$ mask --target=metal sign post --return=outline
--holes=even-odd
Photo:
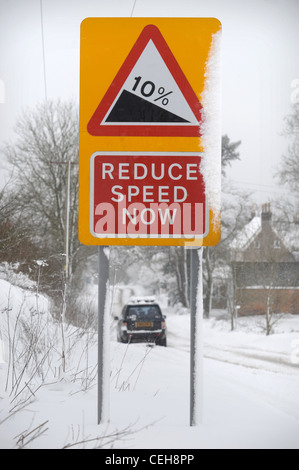
[[[190,258],[191,258],[190,277],[190,297],[191,319],[191,334],[190,357],[190,426],[196,426],[202,423],[203,405],[203,289],[202,266],[202,260],[203,248],[201,247],[196,249],[191,249]]]
[[[109,260],[107,254],[107,247],[99,246],[98,249],[98,424],[105,422],[109,419],[109,376],[110,372],[109,355],[109,334],[110,330],[109,319],[109,309],[107,308],[109,287]]]

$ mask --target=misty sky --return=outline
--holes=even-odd
[[[285,194],[273,177],[282,154],[287,149],[287,140],[280,135],[284,125],[283,118],[291,109],[292,82],[299,78],[299,0],[136,0],[134,16],[151,17],[217,17],[223,25],[222,53],[222,134],[228,134],[232,141],[242,140],[241,151],[241,162],[235,163],[228,176],[239,186],[253,191],[257,202],[265,202],[271,197]],[[45,82],[42,55],[41,0],[0,0],[0,144],[13,137],[13,127],[19,113],[45,99],[45,83],[48,98],[73,99],[78,102],[79,90],[79,68],[80,24],[83,19],[91,16],[98,17],[131,16],[134,0],[42,0],[46,78]],[[0,162],[3,181],[5,162]],[[1,90],[4,85],[5,95]]]

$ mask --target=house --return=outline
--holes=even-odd
[[[273,313],[286,313],[299,314],[299,219],[297,215],[285,234],[273,226],[272,215],[270,204],[264,204],[260,215],[254,214],[251,220],[238,235],[231,245],[232,278],[234,297],[234,304],[238,306],[238,315],[262,314],[268,309]]]

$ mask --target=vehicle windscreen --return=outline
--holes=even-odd
[[[148,305],[144,305],[146,306],[130,306],[127,311],[127,319],[129,319],[133,321],[140,320],[148,319],[149,320],[161,319],[161,312],[158,306]]]

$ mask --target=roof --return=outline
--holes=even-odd
[[[261,216],[255,216],[237,235],[230,245],[231,249],[237,251],[244,251],[252,242],[261,231],[262,229],[262,223]],[[275,229],[272,224],[272,229],[278,238],[280,238],[287,250],[294,256],[296,261],[299,261],[299,224],[294,223],[288,230],[283,233],[279,230]]]
[[[262,225],[261,218],[260,216],[255,216],[238,234],[231,244],[231,249],[236,250],[242,250],[246,248],[261,230]]]
[[[156,301],[155,297],[150,297],[144,296],[146,297],[131,297],[128,302],[128,305],[145,304],[151,304],[156,303]]]

